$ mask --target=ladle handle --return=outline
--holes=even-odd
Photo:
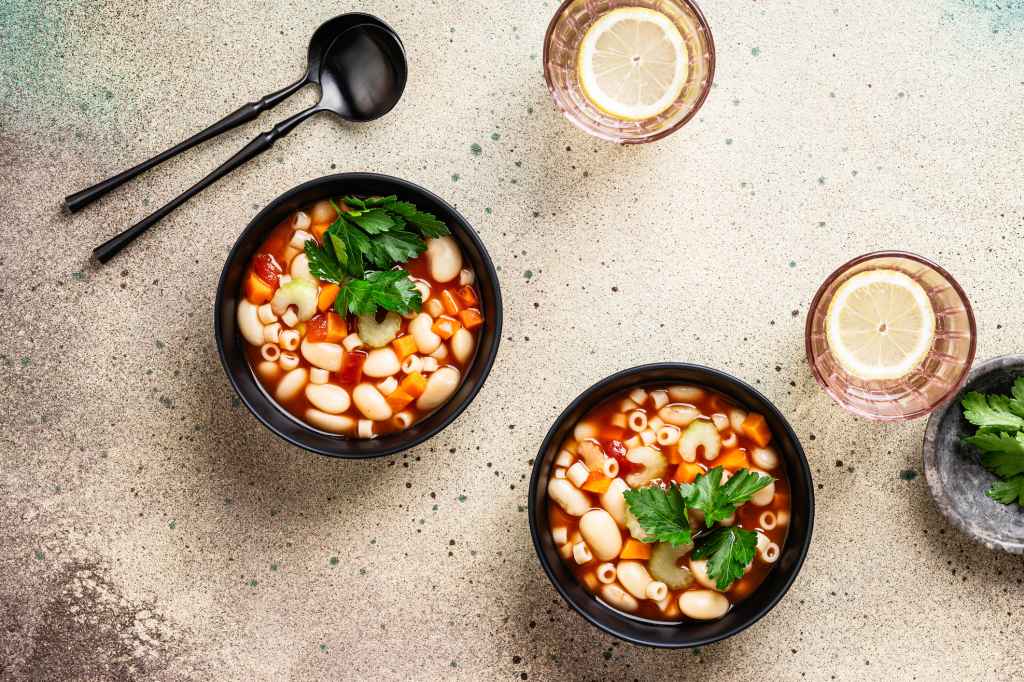
[[[167,150],[137,165],[92,186],[70,195],[64,199],[64,205],[71,212],[76,212],[123,184],[166,160],[199,144],[258,117],[261,112],[271,108],[305,85],[308,81],[304,78],[295,83],[253,102],[244,105],[207,128]]]
[[[316,106],[296,114],[274,126],[271,130],[259,135],[233,156],[201,180],[177,197],[147,217],[94,249],[92,254],[102,263],[106,263],[136,238],[184,203],[210,185],[240,166],[272,147],[275,142],[308,117],[323,110]]]

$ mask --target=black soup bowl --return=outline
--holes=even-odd
[[[242,232],[227,258],[218,286],[214,310],[215,332],[220,357],[229,379],[244,404],[266,427],[289,443],[322,455],[350,459],[364,459],[388,455],[417,445],[436,435],[458,417],[479,392],[492,367],[501,338],[502,306],[498,278],[491,259],[479,237],[463,216],[438,196],[412,183],[387,175],[367,173],[341,173],[312,180],[293,188],[275,199],[254,218]],[[478,339],[474,357],[456,393],[434,412],[405,430],[370,440],[347,438],[319,430],[299,420],[280,407],[259,383],[245,356],[243,339],[237,326],[236,315],[242,283],[251,259],[271,231],[292,213],[315,201],[347,195],[393,195],[434,214],[447,225],[462,251],[464,259],[474,271],[485,322]]]
[[[558,592],[576,611],[597,628],[630,643],[661,648],[682,648],[703,646],[737,634],[759,620],[782,599],[799,572],[811,540],[814,510],[813,488],[809,466],[797,437],[784,417],[765,396],[744,382],[721,371],[697,365],[680,363],[659,363],[640,366],[619,372],[593,385],[574,400],[557,419],[545,438],[534,464],[529,493],[529,517],[532,539],[542,567]],[[763,582],[748,596],[720,619],[712,621],[686,621],[680,624],[664,624],[632,617],[606,606],[580,584],[560,556],[549,529],[547,483],[561,443],[572,433],[575,425],[585,414],[612,395],[624,390],[656,383],[680,383],[696,385],[719,392],[745,409],[762,413],[773,433],[773,447],[782,459],[791,490],[790,528],[779,558]]]

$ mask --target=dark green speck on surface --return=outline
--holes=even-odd
[[[44,558],[44,554],[41,550],[36,550],[34,555],[36,560],[43,560]]]
[[[321,652],[327,652],[328,648],[326,644],[321,644],[320,643],[319,648]]]
[[[257,586],[257,580],[253,579],[248,582],[249,587],[254,588]]]
[[[484,208],[485,214],[490,215],[492,214],[492,209],[489,207]]]
[[[500,134],[497,132],[493,132],[490,137],[492,141],[498,141],[500,138]]]
[[[758,47],[753,47],[751,50],[751,55],[755,57],[759,56],[762,50]]]
[[[165,345],[161,340],[156,340],[155,343],[157,349],[162,349],[166,346]]]
[[[329,565],[332,566],[336,566],[339,562],[338,556],[334,556],[329,558]]]
[[[457,501],[461,503],[465,502],[468,499],[466,495],[460,495],[457,497]]]
[[[276,572],[278,569],[278,564],[276,563],[272,563],[270,566],[270,570],[274,572]]]
[[[460,175],[457,173],[451,174],[451,178],[453,182],[457,182],[460,178]]]
[[[528,280],[532,278],[533,274],[534,273],[530,270],[526,270],[525,272],[524,270],[524,278]]]
[[[728,145],[732,145],[733,141],[733,139],[731,138],[726,138],[725,140],[725,144]]]
[[[916,471],[912,469],[904,469],[899,473],[900,478],[905,481],[912,481],[916,479],[918,475]]]
[[[477,143],[473,143],[470,147],[470,151],[474,156],[478,156],[482,154],[482,146]]]
[[[176,520],[173,520],[168,523],[170,529],[173,530],[176,528]]]
[[[792,261],[792,259],[789,263],[789,267],[791,268],[795,268],[797,265],[796,261]]]

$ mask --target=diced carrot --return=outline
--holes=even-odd
[[[426,387],[427,381],[425,377],[419,372],[415,372],[406,376],[399,385],[399,390],[402,390],[415,398],[423,394]]]
[[[459,316],[463,326],[468,330],[471,330],[483,324],[484,320],[479,310],[472,308],[468,308],[459,312]]]
[[[764,447],[768,445],[773,437],[764,417],[760,413],[750,412],[741,425],[741,430],[743,434],[750,438],[760,447]]]
[[[651,556],[651,545],[629,537],[625,542],[619,556],[620,559],[627,560],[631,559],[636,560],[648,560]]]
[[[720,466],[729,471],[734,472],[740,469],[748,468],[749,464],[746,450],[742,448],[733,448],[723,453],[711,463],[714,467]]]
[[[328,328],[327,316],[320,314],[315,316],[308,322],[306,338],[312,342],[318,342],[327,340]]]
[[[446,340],[451,338],[461,326],[458,320],[442,314],[434,323],[431,329],[437,335]]]
[[[401,362],[403,360],[417,351],[417,346],[414,337],[410,334],[392,340],[393,349]]]
[[[393,411],[397,412],[402,410],[415,399],[400,387],[396,389],[385,398],[387,402]]]
[[[449,315],[456,315],[463,307],[455,297],[451,290],[444,290],[439,296],[445,311]]]
[[[465,307],[473,307],[477,306],[479,301],[474,288],[470,285],[465,285],[458,290],[456,294]]]
[[[310,232],[322,245],[324,240],[324,235],[330,226],[330,223],[323,223],[314,225],[310,228]]]
[[[596,592],[600,586],[600,584],[594,572],[591,571],[583,575],[583,580],[586,585],[591,592]]]
[[[318,298],[318,309],[323,313],[333,306],[335,300],[340,291],[340,287],[336,284],[328,283],[321,288]]]
[[[244,292],[246,299],[251,303],[255,305],[260,305],[269,302],[273,296],[274,292],[273,287],[254,273],[251,272],[245,283]]]
[[[614,440],[622,440],[626,434],[625,429],[614,426],[602,426],[600,433],[599,431],[598,439],[603,441]]]
[[[673,446],[669,448],[668,456],[668,460],[669,464],[678,464],[682,462],[682,459],[678,451],[678,447]]]
[[[690,483],[694,481],[697,475],[704,473],[705,469],[697,463],[681,462],[678,466],[673,477],[673,481],[684,483]]]
[[[604,476],[598,472],[595,471],[590,473],[585,483],[580,487],[584,490],[600,494],[602,494],[607,491],[613,479]]]
[[[340,343],[348,334],[347,325],[345,320],[342,316],[332,311],[327,313],[327,330],[326,341],[333,343]]]

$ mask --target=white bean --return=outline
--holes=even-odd
[[[729,411],[729,415],[730,424],[733,430],[738,432],[741,431],[742,422],[746,419],[747,415],[745,411],[738,409],[733,409]]]
[[[311,384],[305,387],[305,395],[316,408],[324,412],[332,414],[339,414],[347,411],[351,403],[348,392],[340,386],[333,384]]]
[[[331,223],[336,219],[337,213],[329,200],[323,200],[315,203],[310,212],[310,217],[313,223]]]
[[[439,361],[443,361],[447,359],[449,354],[447,346],[442,343],[437,349],[428,356]]]
[[[422,359],[417,355],[411,354],[402,361],[401,368],[402,372],[406,374],[412,374],[420,371],[422,367]]]
[[[275,392],[275,398],[280,402],[287,402],[298,396],[308,381],[308,373],[306,369],[301,367],[290,370],[279,382]]]
[[[296,230],[306,230],[311,224],[311,220],[309,215],[303,211],[299,211],[294,214],[292,228]]]
[[[419,313],[409,324],[408,329],[414,340],[421,355],[429,355],[436,350],[442,341],[441,337],[432,331],[433,319],[428,313]]]
[[[582,516],[579,523],[579,531],[597,558],[602,561],[607,561],[617,557],[622,548],[622,536],[612,516],[603,509],[592,509]]]
[[[395,352],[390,348],[381,348],[370,351],[363,365],[363,373],[368,376],[376,378],[388,377],[396,374],[400,370],[401,364]]]
[[[258,314],[258,307],[246,300],[239,301],[237,312],[237,319],[239,330],[246,341],[250,344],[256,346],[262,345],[264,334],[263,324],[260,322]]]
[[[673,386],[668,389],[668,394],[672,401],[687,403],[692,404],[702,399],[705,393],[703,389],[692,386],[678,385],[680,386]]]
[[[731,425],[727,415],[720,413],[715,413],[711,415],[712,421],[719,432],[723,431]]]
[[[679,607],[683,614],[690,618],[698,620],[711,620],[719,618],[725,615],[729,608],[729,601],[724,595],[710,590],[692,590],[683,593],[679,598]]]
[[[397,379],[393,376],[390,376],[376,384],[377,387],[383,395],[388,396],[396,390],[399,384]]]
[[[437,282],[447,282],[456,278],[459,274],[462,267],[462,256],[458,246],[452,236],[445,236],[437,238],[428,239],[426,255],[431,276]]]
[[[547,489],[548,496],[553,500],[569,515],[579,517],[586,513],[591,506],[587,495],[571,484],[568,480],[553,478],[549,481]]]
[[[474,347],[474,339],[472,333],[463,327],[460,327],[451,338],[450,343],[452,353],[457,361],[463,366],[471,359]]]
[[[777,453],[771,448],[767,448],[755,447],[751,453],[751,461],[758,467],[768,470],[778,468],[779,460]]]
[[[265,325],[273,323],[277,321],[277,316],[273,313],[272,306],[268,303],[258,306],[257,312],[259,320]]]
[[[636,599],[631,596],[616,584],[602,585],[601,592],[601,597],[612,606],[626,612],[634,612],[639,608],[639,604]]]
[[[700,412],[695,407],[678,403],[671,403],[659,409],[658,416],[667,424],[674,425],[681,428],[687,426],[698,417],[700,416]]]
[[[392,415],[392,410],[382,394],[372,384],[362,383],[355,387],[352,393],[352,399],[359,411],[367,418],[376,421],[383,421],[389,419]]]
[[[454,368],[445,366],[439,369],[428,377],[424,391],[417,400],[416,405],[418,409],[425,411],[434,409],[449,399],[457,389],[460,381],[460,372]]]
[[[619,581],[629,593],[638,599],[645,599],[647,587],[653,580],[644,565],[636,561],[620,561],[617,566],[617,576]]]
[[[437,318],[444,314],[444,308],[442,302],[438,299],[434,298],[426,301],[423,306],[423,310],[432,317],[436,319]]]
[[[465,268],[460,271],[459,282],[461,286],[472,285],[475,281],[475,274],[473,270]]]
[[[301,344],[301,352],[303,356],[310,364],[328,371],[337,372],[341,370],[344,353],[343,348],[337,344],[326,342],[314,342],[304,339]]]
[[[710,578],[707,573],[707,559],[695,560],[691,558],[689,562],[689,568],[698,583],[704,587],[709,589],[718,591],[716,581]]]
[[[344,415],[332,415],[313,408],[308,408],[305,413],[305,418],[307,422],[321,429],[334,433],[351,433],[356,427],[356,420],[350,416]]]
[[[626,504],[623,492],[629,490],[629,486],[620,478],[616,478],[609,484],[609,488],[601,495],[600,500],[601,505],[612,517],[619,527],[625,527],[626,519]]]
[[[257,366],[257,375],[265,382],[270,382],[275,380],[281,375],[281,368],[276,362],[264,361]]]

